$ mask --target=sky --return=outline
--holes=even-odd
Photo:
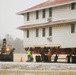
[[[15,38],[13,39],[18,38],[23,39],[23,31],[22,31],[16,28],[22,25],[24,25],[24,19],[22,15],[17,15],[17,12],[19,12],[26,9],[41,3],[46,1],[48,0],[0,0],[0,37],[1,39],[5,38],[6,33],[7,34],[11,35],[11,37]]]

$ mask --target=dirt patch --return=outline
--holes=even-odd
[[[8,70],[3,70],[5,71],[0,71],[0,75],[2,74],[3,75],[76,75],[76,72],[63,72],[57,71],[59,72],[55,71],[47,71],[49,72],[45,71],[17,71],[19,70],[14,71]]]

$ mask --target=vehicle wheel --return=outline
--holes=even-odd
[[[75,60],[74,63],[76,63],[76,55],[74,56]]]
[[[76,63],[76,56],[73,56],[73,63]]]
[[[67,55],[66,59],[68,64],[69,62],[70,64],[70,55]]]
[[[36,56],[36,62],[40,62],[40,56]]]
[[[54,58],[54,62],[57,62],[58,58],[57,54]]]
[[[73,63],[74,62],[73,57],[74,56],[70,56],[70,63]]]
[[[46,54],[44,57],[44,62],[49,62],[48,57]],[[51,58],[50,57],[50,59],[51,59]]]
[[[71,64],[72,63],[76,63],[76,56],[71,56],[70,59]]]
[[[11,56],[10,61],[13,61],[13,56]]]

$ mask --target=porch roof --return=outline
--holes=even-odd
[[[61,24],[69,23],[76,22],[76,18],[72,18],[74,19],[67,19],[63,20],[51,21],[43,23],[34,24],[24,25],[17,28],[21,30],[32,28],[42,27],[45,26],[49,26]]]

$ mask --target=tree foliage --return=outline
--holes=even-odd
[[[7,45],[9,45],[13,47],[11,48],[15,48],[15,53],[24,53],[25,51],[23,47],[23,40],[22,40],[19,38],[13,39],[11,35],[7,34],[6,33],[5,37],[7,41]],[[4,39],[0,39],[0,46],[2,44],[2,40]]]
[[[19,52],[20,53],[24,52],[23,47],[23,41],[21,39],[17,38],[14,40],[14,44],[13,44],[16,50],[15,52],[18,53]]]
[[[0,37],[0,46],[2,43],[2,41]]]

